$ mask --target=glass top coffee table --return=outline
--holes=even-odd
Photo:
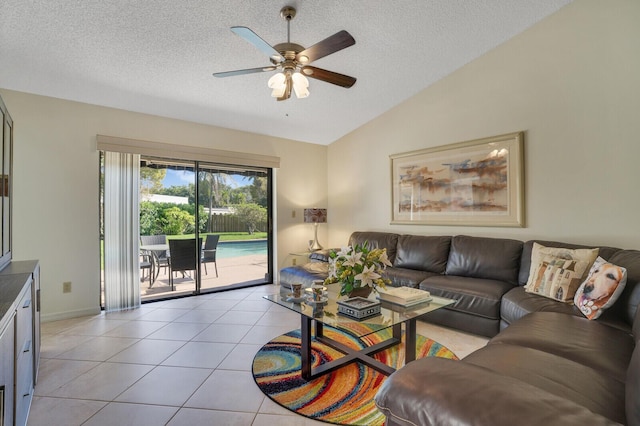
[[[339,296],[340,284],[327,285],[326,301],[319,303],[310,302],[305,299],[301,301],[291,301],[290,295],[276,294],[264,296],[264,298],[301,315],[301,376],[307,381],[328,373],[350,363],[359,361],[387,375],[393,373],[395,369],[375,359],[373,355],[388,348],[401,343],[402,324],[405,324],[405,364],[415,360],[416,352],[416,319],[423,315],[454,303],[455,300],[432,296],[430,301],[408,307],[381,301],[381,314],[360,320],[338,313],[338,300],[345,300],[345,296]],[[374,345],[358,350],[351,348],[324,335],[323,330],[324,325],[335,328],[345,330],[359,338],[392,327],[393,331],[391,338]],[[342,352],[345,356],[312,368],[311,342],[314,339]],[[373,301],[377,300],[373,292],[368,299]],[[315,323],[315,337],[312,332],[312,323]],[[360,327],[363,323],[367,327]]]

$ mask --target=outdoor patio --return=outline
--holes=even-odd
[[[266,254],[259,254],[217,259],[218,277],[216,277],[214,263],[207,263],[208,274],[205,274],[204,265],[202,269],[202,291],[205,292],[212,289],[233,288],[254,284],[263,283],[267,269],[268,259]],[[140,286],[142,301],[147,301],[159,298],[171,297],[182,294],[191,294],[195,289],[195,281],[192,274],[183,276],[180,272],[174,274],[174,284],[175,290],[171,291],[168,272],[168,268],[161,268],[157,278],[150,288],[148,277]]]

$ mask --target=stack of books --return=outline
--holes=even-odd
[[[412,306],[432,300],[430,294],[428,291],[407,287],[397,287],[393,288],[388,288],[385,290],[379,290],[378,300],[388,302],[404,306]]]

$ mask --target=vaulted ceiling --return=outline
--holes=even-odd
[[[0,87],[15,90],[320,144],[329,144],[405,100],[568,4],[572,0],[291,0],[144,0],[3,0],[0,4]],[[279,12],[284,5],[295,6],[298,15],[291,21],[291,42],[308,47],[341,30],[346,30],[357,40],[355,45],[313,62],[314,66],[356,77],[356,83],[350,90],[310,78],[309,97],[278,102],[270,96],[267,81],[273,72],[244,75],[221,79],[211,76],[215,72],[266,66],[270,64],[267,56],[229,29],[233,26],[247,26],[271,45],[287,41],[287,27]]]

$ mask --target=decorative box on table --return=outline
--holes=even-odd
[[[338,313],[360,320],[366,318],[379,315],[381,311],[381,305],[379,301],[374,301],[361,297],[355,297],[344,300],[337,301],[338,309]]]

